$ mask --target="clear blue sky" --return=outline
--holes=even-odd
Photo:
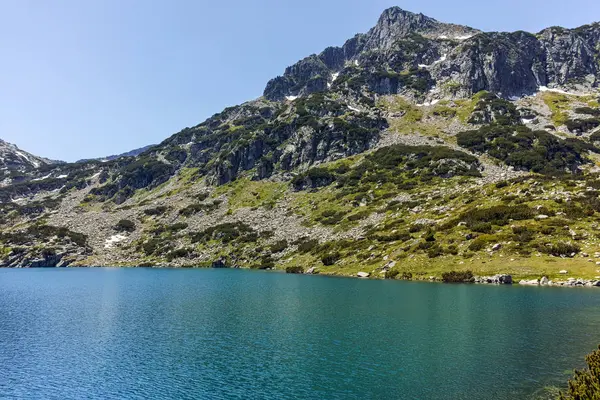
[[[499,2],[475,0],[390,1],[380,0],[216,0],[0,0],[0,137],[36,155],[69,161],[118,153],[160,141],[187,126],[193,126],[222,109],[260,96],[268,79],[282,73],[285,67],[310,54],[319,52],[329,45],[340,45],[356,33],[366,31],[373,26],[384,9],[396,5],[411,11],[420,12],[442,21],[464,24],[485,30],[526,30],[535,32],[552,25],[574,27],[600,19],[600,0],[506,0]]]

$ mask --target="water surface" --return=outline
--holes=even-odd
[[[32,270],[0,270],[0,399],[454,399],[508,399],[531,398],[546,386],[563,386],[566,380],[565,370],[583,366],[583,357],[600,343],[600,289],[584,289],[503,287],[358,280],[233,270],[81,269],[40,269]]]

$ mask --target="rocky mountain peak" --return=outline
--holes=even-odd
[[[453,24],[444,23],[420,13],[414,13],[402,9],[398,7],[393,7],[384,11],[375,27],[371,29],[367,35],[368,39],[365,48],[370,50],[376,48],[387,49],[392,47],[397,40],[411,35],[416,34],[431,38],[463,39],[474,35],[480,31],[469,27]]]
[[[20,149],[15,145],[0,139],[0,170],[16,170],[36,168],[40,167],[40,166],[53,163],[53,161],[33,155]]]

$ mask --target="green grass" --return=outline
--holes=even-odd
[[[551,119],[556,126],[564,125],[569,118],[567,111],[571,108],[571,101],[570,96],[564,94],[553,92],[545,92],[541,94],[544,102],[550,109],[552,113]]]
[[[235,181],[217,188],[213,193],[213,197],[217,197],[221,195],[227,195],[228,199],[229,209],[233,211],[246,207],[273,207],[285,194],[288,189],[288,184],[284,182],[254,181],[247,178],[242,178]]]

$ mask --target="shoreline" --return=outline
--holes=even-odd
[[[110,266],[73,265],[61,267],[38,267],[0,268],[1,269],[21,270],[36,269],[95,269],[99,268],[114,269],[139,269],[190,270],[222,269],[233,270],[260,271],[275,273],[294,275],[319,276],[364,280],[393,281],[447,284],[466,284],[492,286],[537,287],[596,288],[600,288],[600,279],[590,279],[574,278],[570,277],[565,280],[551,280],[544,276],[538,279],[522,279],[518,281],[512,279],[511,274],[498,274],[491,276],[479,276],[473,275],[472,279],[464,281],[450,282],[443,281],[440,277],[433,276],[425,277],[419,277],[408,279],[387,279],[384,277],[365,272],[360,272],[356,274],[340,274],[336,272],[312,270],[314,272],[291,273],[281,269],[256,269],[240,267],[185,266],[146,266],[120,265]]]

